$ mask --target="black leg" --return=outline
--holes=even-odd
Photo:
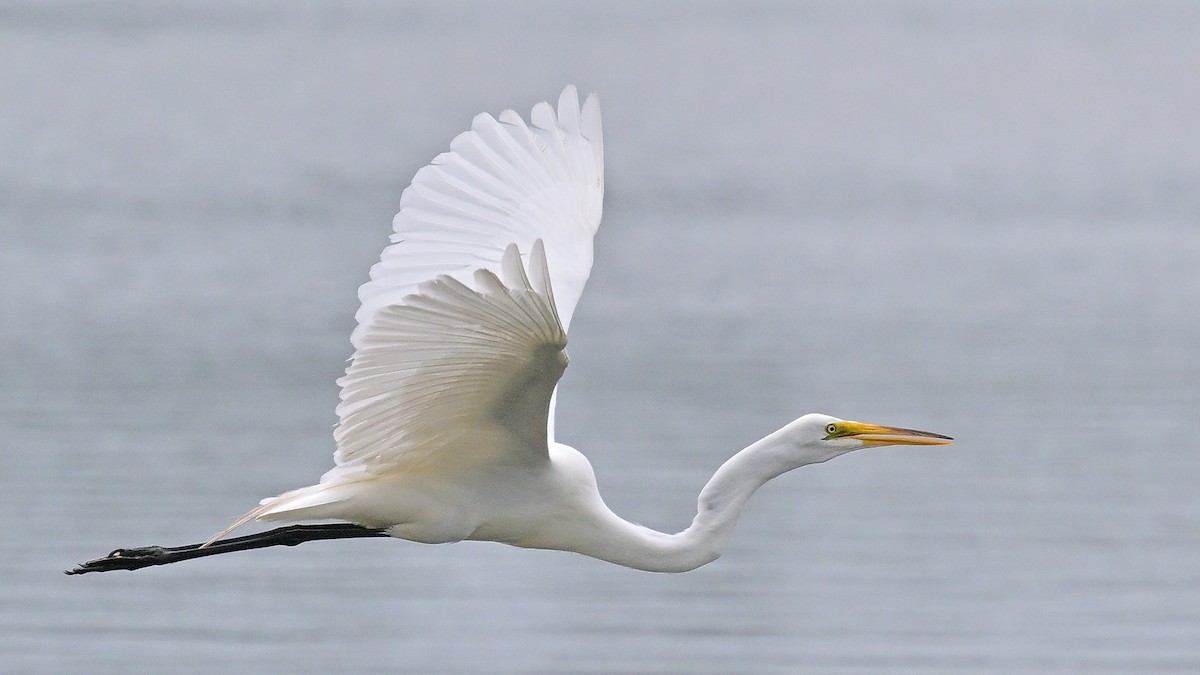
[[[307,541],[330,539],[388,536],[386,530],[365,527],[348,523],[300,525],[287,526],[260,533],[215,541],[207,546],[197,544],[175,547],[163,547],[157,546],[117,549],[104,557],[86,562],[64,573],[71,575],[122,569],[131,570],[149,566],[162,565],[195,558],[237,551],[281,545],[294,546]]]

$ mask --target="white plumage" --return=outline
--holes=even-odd
[[[559,317],[567,329],[593,263],[592,240],[601,220],[604,188],[602,139],[599,100],[593,93],[580,108],[575,87],[566,87],[559,99],[558,116],[546,102],[532,109],[530,126],[509,109],[496,119],[485,113],[475,116],[471,129],[452,140],[450,151],[437,156],[430,165],[420,169],[402,195],[390,245],[370,273],[371,280],[358,291],[362,305],[356,315],[359,325],[351,338],[356,349],[379,309],[403,302],[422,283],[443,274],[468,283],[477,268],[498,272],[502,254],[510,243],[527,255],[538,238],[544,242],[547,258],[553,262],[550,279],[555,290]]]
[[[545,102],[534,107],[528,124],[510,110],[495,118],[482,113],[431,165],[420,170],[402,197],[392,240],[361,289],[353,358],[341,384],[334,467],[316,484],[267,499],[204,546],[250,520],[337,519],[419,542],[490,540],[526,547],[568,550],[647,571],[686,571],[715,559],[727,543],[746,500],[767,480],[802,465],[820,462],[866,445],[930,445],[950,442],[946,436],[853,422],[817,414],[805,415],[734,455],[702,490],[693,524],[678,534],[662,534],[620,519],[603,504],[588,460],[576,450],[553,440],[553,392],[566,366],[567,329],[593,263],[592,239],[601,218],[604,184],[599,102],[592,94],[580,108],[574,87],[564,89],[556,112]],[[122,549],[101,564],[136,566]],[[337,529],[319,538],[365,535]],[[178,552],[142,564],[173,562]],[[230,550],[279,543],[264,543],[229,546]],[[206,554],[189,548],[189,557]]]
[[[534,286],[526,276],[515,245],[509,245],[501,263],[501,279],[485,268],[474,271],[472,288],[448,275],[420,284],[417,293],[375,312],[344,377],[339,380],[342,389],[335,459],[339,468],[356,467],[375,472],[435,467],[449,455],[470,455],[473,462],[485,454],[528,455],[528,461],[547,459],[547,406],[552,390],[566,366],[566,333],[555,310],[541,239],[535,241],[531,258],[538,283]]]

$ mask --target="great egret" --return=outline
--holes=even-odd
[[[69,571],[73,574],[158,565],[217,553],[321,539],[386,536],[426,543],[487,540],[523,547],[571,551],[636,569],[664,572],[685,572],[715,560],[727,545],[746,500],[765,482],[785,472],[868,446],[947,444],[953,439],[933,433],[848,421],[821,414],[807,414],[742,450],[722,465],[701,492],[693,524],[678,534],[661,533],[623,520],[607,508],[598,491],[592,468],[581,452],[553,440],[554,389],[566,366],[567,329],[593,263],[592,239],[602,215],[603,157],[599,102],[593,93],[580,108],[576,88],[568,85],[559,98],[557,112],[546,102],[533,107],[529,125],[510,109],[495,118],[483,113],[430,165],[420,170],[402,196],[391,242],[359,291],[362,303],[351,339],[355,352],[341,384],[334,467],[316,484],[269,498],[202,545],[121,549]],[[338,520],[337,524],[297,525],[227,540],[224,535],[250,521]]]

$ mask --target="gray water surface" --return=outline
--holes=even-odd
[[[1195,423],[1200,404],[1200,11],[1194,3],[602,3],[81,3],[0,2],[0,357],[0,673],[660,672],[869,673],[1160,673],[1200,671],[1200,466]],[[569,554],[474,543],[432,546],[374,539],[259,551],[128,573],[64,577],[60,570],[119,546],[198,542],[264,497],[313,481],[331,465],[334,382],[349,355],[356,289],[385,242],[402,187],[481,110],[527,109],[571,83],[603,96],[608,194],[592,279],[571,327],[571,364],[560,390],[558,436],[590,456],[609,506],[632,520],[673,532],[690,522],[698,489],[729,454],[808,410],[952,434],[954,447],[867,450],[781,477],[755,496],[726,555],[685,576],[639,573]]]

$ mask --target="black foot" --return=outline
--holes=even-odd
[[[132,570],[154,565],[164,564],[169,556],[167,550],[159,546],[150,546],[137,548],[123,548],[114,550],[106,556],[83,563],[70,570],[66,570],[64,574],[73,575],[95,572],[118,570]]]

